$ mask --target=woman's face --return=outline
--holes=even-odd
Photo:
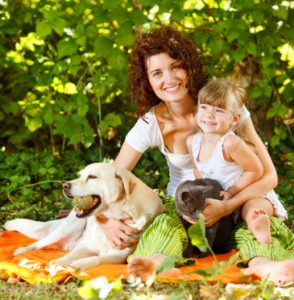
[[[148,78],[151,86],[153,90],[157,97],[163,101],[168,102],[173,102],[180,101],[184,99],[189,96],[189,92],[187,86],[187,74],[185,70],[181,67],[178,61],[172,58],[166,53],[159,53],[161,54],[154,55],[146,59],[146,66]]]

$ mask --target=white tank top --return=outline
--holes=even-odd
[[[194,162],[202,178],[208,178],[217,180],[221,185],[225,191],[235,184],[243,173],[245,171],[241,166],[234,162],[230,162],[225,160],[223,154],[223,146],[225,139],[228,135],[236,135],[232,132],[230,132],[225,135],[221,137],[219,141],[218,141],[214,150],[210,157],[206,160],[199,162],[198,158],[200,150],[201,141],[203,137],[203,133],[199,133],[195,134],[192,143],[192,151]]]

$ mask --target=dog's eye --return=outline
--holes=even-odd
[[[93,175],[89,175],[87,179],[87,180],[90,179],[94,179],[99,178],[97,176]]]

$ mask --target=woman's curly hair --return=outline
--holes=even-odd
[[[198,92],[207,82],[207,77],[203,70],[203,68],[195,46],[192,40],[187,38],[181,33],[174,28],[169,26],[165,26],[155,30],[145,33],[134,43],[130,58],[131,65],[129,74],[131,93],[131,97],[137,102],[137,115],[142,116],[155,105],[160,103],[161,101],[154,93],[150,85],[145,62],[148,57],[162,53],[167,53],[172,58],[180,62],[181,67],[187,72],[187,84],[190,94],[197,103],[197,96]]]

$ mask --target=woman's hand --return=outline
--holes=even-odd
[[[232,194],[227,191],[221,191],[220,194],[221,197],[222,195],[223,199],[223,200],[227,200],[231,198],[232,198]]]
[[[138,239],[130,235],[135,235],[139,233],[139,231],[127,225],[127,223],[131,224],[132,220],[131,218],[120,220],[111,218],[107,218],[101,215],[96,217],[96,218],[103,230],[109,242],[110,242],[111,246],[117,249],[123,249],[134,245],[138,243]]]
[[[226,202],[228,201],[220,201],[215,199],[209,198],[207,198],[206,201],[206,206],[203,212],[203,213],[205,217],[205,226],[208,227],[212,226],[215,223],[220,219],[228,214],[226,207]]]

